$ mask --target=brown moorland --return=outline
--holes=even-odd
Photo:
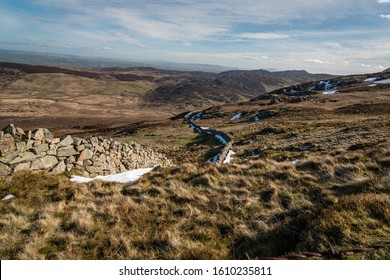
[[[1,218],[0,223],[0,255],[2,259],[238,259],[275,257],[290,253],[314,252],[355,248],[368,245],[389,243],[390,237],[390,89],[389,84],[372,81],[390,79],[390,74],[378,73],[370,75],[358,75],[302,84],[263,94],[251,101],[199,109],[200,117],[194,121],[199,125],[217,129],[230,135],[234,142],[232,149],[236,152],[230,164],[216,165],[206,162],[220,150],[222,144],[205,134],[195,134],[182,117],[131,123],[121,126],[73,130],[81,135],[104,134],[122,141],[131,140],[163,152],[175,162],[176,166],[164,168],[157,167],[134,184],[120,184],[97,181],[79,185],[69,182],[70,173],[56,174],[23,172],[0,179],[0,197],[13,193],[14,198],[0,203]],[[389,247],[339,257],[350,259],[390,259]]]

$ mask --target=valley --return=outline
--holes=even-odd
[[[0,100],[2,108],[0,115],[0,124],[4,126],[11,122],[25,129],[31,129],[40,126],[64,133],[75,127],[87,127],[104,128],[139,122],[164,119],[186,110],[192,110],[218,104],[231,103],[248,100],[269,89],[274,89],[304,81],[316,80],[330,75],[313,75],[306,72],[290,71],[273,73],[266,71],[235,71],[218,74],[201,72],[185,72],[162,70],[147,68],[85,68],[19,64],[2,62],[0,66]],[[245,85],[236,83],[234,79],[244,79]]]

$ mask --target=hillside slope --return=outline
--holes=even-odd
[[[250,71],[225,72],[218,74],[199,72],[189,72],[171,71],[148,68],[88,68],[66,67],[9,63],[1,62],[0,67],[0,97],[2,104],[2,110],[0,114],[0,125],[6,125],[10,122],[29,130],[41,125],[55,131],[77,127],[107,127],[142,121],[158,120],[169,117],[181,111],[207,107],[213,105],[246,101],[267,90],[289,85],[302,81],[312,81],[322,76],[308,74],[303,71],[291,71],[271,73],[263,70]]]
[[[19,172],[10,177],[0,177],[0,197],[14,197],[0,202],[0,234],[0,258],[5,259],[258,259],[279,257],[291,253],[301,255],[306,252],[313,252],[308,258],[367,259],[390,259],[390,211],[390,86],[388,73],[343,77],[287,87],[239,104],[220,105],[193,112],[184,112],[170,119],[130,124],[126,126],[85,131],[91,134],[104,134],[122,142],[131,140],[150,147],[168,156],[175,165],[171,167],[157,167],[134,184],[118,184],[99,181],[82,184],[71,183],[67,172],[57,175],[45,173]],[[234,153],[230,162],[214,165],[210,161],[220,151],[222,143],[207,133],[211,129],[226,133],[233,142],[231,148]],[[203,129],[203,134],[192,128],[188,124],[195,124]]]

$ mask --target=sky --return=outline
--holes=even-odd
[[[251,69],[306,70],[312,73],[349,74],[378,72],[390,67],[390,0],[216,0],[132,0],[128,1],[110,0],[0,0],[0,49],[31,51],[114,58],[130,61],[154,60],[189,63],[212,64],[243,69]]]

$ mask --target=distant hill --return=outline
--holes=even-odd
[[[70,55],[44,53],[26,52],[6,50],[0,50],[0,61],[7,62],[32,64],[65,66],[82,67],[96,67],[100,68],[111,67],[151,67],[166,70],[191,71],[200,71],[216,73],[233,69],[231,68],[215,65],[203,64],[179,63],[160,61],[152,61],[154,60],[138,62],[124,59],[124,60],[104,58],[94,57],[85,57]]]
[[[387,69],[382,72],[389,73],[390,72],[390,68]]]
[[[323,79],[328,79],[334,77],[334,76],[326,74],[311,74],[303,70],[293,70],[273,72],[265,70],[253,70],[247,71],[238,70],[234,71],[228,71],[218,74],[216,78],[216,83],[240,90],[262,93],[284,87],[287,85],[299,84],[304,82],[315,81]]]
[[[183,106],[191,105],[201,107],[211,104],[233,103],[245,101],[261,94],[285,87],[306,82],[316,81],[336,77],[325,74],[311,74],[305,71],[289,71],[271,72],[264,70],[253,70],[249,71],[241,70],[228,71],[217,74],[194,73],[190,75],[179,75],[172,79],[163,81],[156,90],[148,94],[146,98],[149,102],[158,103],[168,103]]]
[[[265,70],[253,70],[249,71],[243,70],[226,71],[221,73],[197,72],[164,70],[147,67],[115,67],[107,68],[54,66],[46,65],[35,65],[4,62],[0,62],[0,67],[12,69],[17,69],[27,74],[34,74],[43,73],[52,74],[57,73],[98,80],[105,80],[127,82],[147,82],[153,85],[150,89],[141,93],[139,101],[147,104],[159,106],[173,106],[179,110],[183,110],[227,103],[234,103],[246,101],[265,93],[282,88],[305,82],[311,82],[334,77],[326,74],[311,74],[305,71],[286,71],[272,72]]]

